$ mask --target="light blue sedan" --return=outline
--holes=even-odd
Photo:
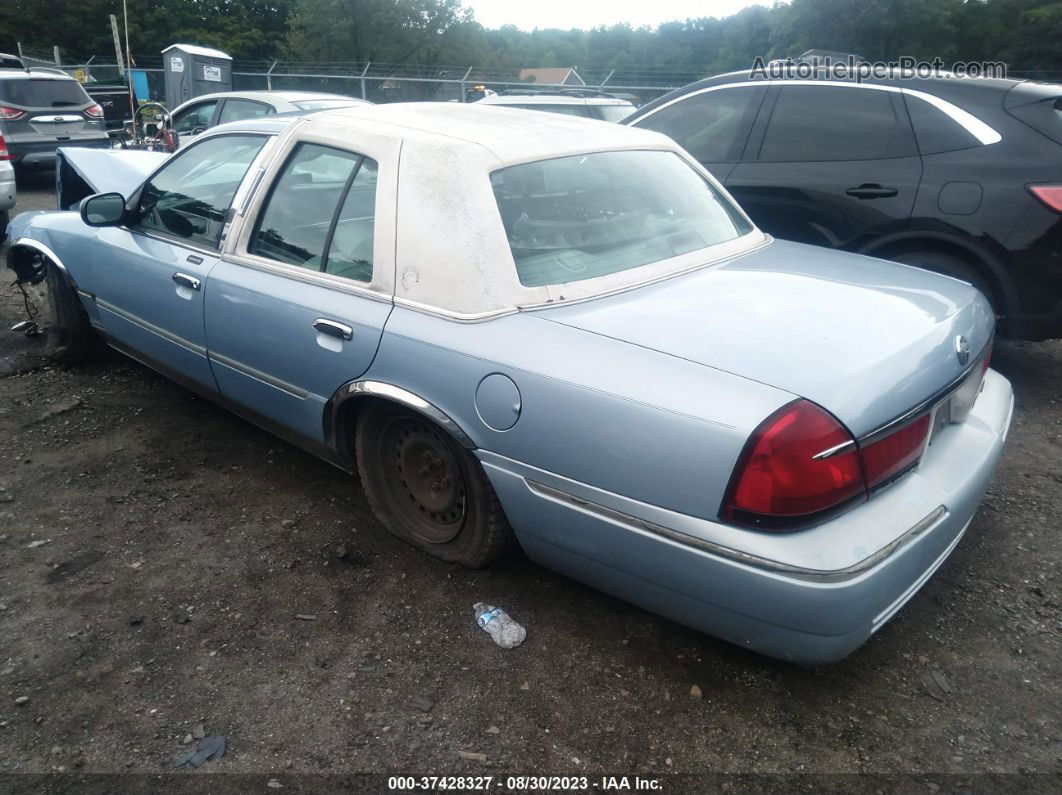
[[[890,262],[773,240],[758,230],[713,178],[670,139],[652,132],[593,121],[464,105],[412,104],[347,109],[221,125],[171,157],[117,152],[67,152],[60,183],[69,192],[105,191],[78,202],[79,212],[24,213],[11,222],[9,264],[23,284],[48,289],[59,353],[75,359],[99,339],[360,477],[371,507],[387,530],[439,559],[481,567],[517,543],[535,561],[668,617],[760,652],[808,664],[838,660],[859,646],[901,607],[949,556],[969,525],[1002,450],[1014,403],[1009,382],[988,367],[995,322],[986,298],[963,282]]]

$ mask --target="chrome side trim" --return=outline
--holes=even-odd
[[[309,391],[242,363],[213,351],[209,351],[209,359],[239,372],[300,399],[304,399],[311,395]]]
[[[199,355],[206,356],[207,351],[205,347],[190,341],[122,309],[101,298],[96,297],[96,304],[100,307],[127,321],[135,324],[171,342]]]
[[[990,145],[1002,140],[1001,134],[983,121],[950,102],[939,97],[917,90],[894,86],[843,81],[793,79],[795,80],[759,80],[743,81],[710,86],[684,94],[650,111],[633,122],[630,126],[639,126],[639,122],[674,104],[705,93],[732,88],[752,86],[763,86],[768,88],[775,85],[824,86],[872,90],[909,95],[924,100],[938,109],[962,127],[983,145]]]
[[[525,479],[526,486],[540,495],[638,531],[644,531],[693,548],[746,565],[798,579],[819,582],[839,582],[852,579],[880,564],[908,543],[934,526],[947,515],[947,509],[941,505],[897,538],[868,557],[843,569],[823,570],[794,566],[754,555],[680,532],[603,505],[579,498],[574,495],[532,480]]]
[[[440,426],[449,433],[466,449],[472,450],[478,448],[475,443],[454,420],[433,404],[408,390],[385,382],[366,380],[351,383],[343,390],[349,397],[372,396],[388,399],[406,406],[422,414]]]
[[[879,629],[901,609],[933,575],[954,550],[965,534],[972,521],[972,516],[947,547],[928,569],[897,599],[872,621],[871,635]]]
[[[1002,135],[993,128],[967,111],[941,98],[931,94],[913,89],[901,88],[903,94],[921,99],[938,109],[962,127],[974,137],[983,145],[990,145],[1002,141]]]

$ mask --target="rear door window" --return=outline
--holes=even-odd
[[[302,143],[298,146],[274,184],[261,211],[248,249],[250,253],[272,260],[367,283],[372,280],[377,163],[358,154],[315,144]]]
[[[261,102],[242,99],[226,99],[217,124],[261,117],[275,114],[275,109],[271,106]]]
[[[27,108],[40,108],[55,109],[81,107],[90,103],[90,99],[80,84],[72,79],[31,78],[22,79],[0,79],[0,103]]]
[[[781,86],[761,148],[759,160],[763,162],[807,162],[873,160],[913,155],[917,152],[909,123],[897,111],[900,95],[889,92],[875,89],[837,86],[787,86]]]
[[[765,86],[743,86],[707,91],[684,98],[634,123],[635,126],[660,132],[672,138],[702,163],[720,163],[740,160],[753,121],[766,93]]]

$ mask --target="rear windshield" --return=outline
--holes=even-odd
[[[0,79],[0,102],[27,108],[47,108],[82,107],[91,101],[80,84],[74,80],[58,79],[26,78],[28,79]]]
[[[508,167],[491,174],[491,181],[521,284],[531,287],[566,283],[605,276],[726,242],[748,233],[752,228],[739,211],[676,153],[659,151],[624,151],[565,157]]]
[[[316,110],[330,109],[346,107],[357,104],[354,100],[342,99],[320,99],[316,100],[307,100],[297,101],[293,103],[297,108],[305,111]]]

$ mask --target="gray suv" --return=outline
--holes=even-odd
[[[90,98],[78,81],[57,71],[4,69],[0,71],[0,133],[6,141],[7,148],[16,167],[54,167],[56,149],[61,146],[109,147],[109,140],[105,127],[103,108]]]

